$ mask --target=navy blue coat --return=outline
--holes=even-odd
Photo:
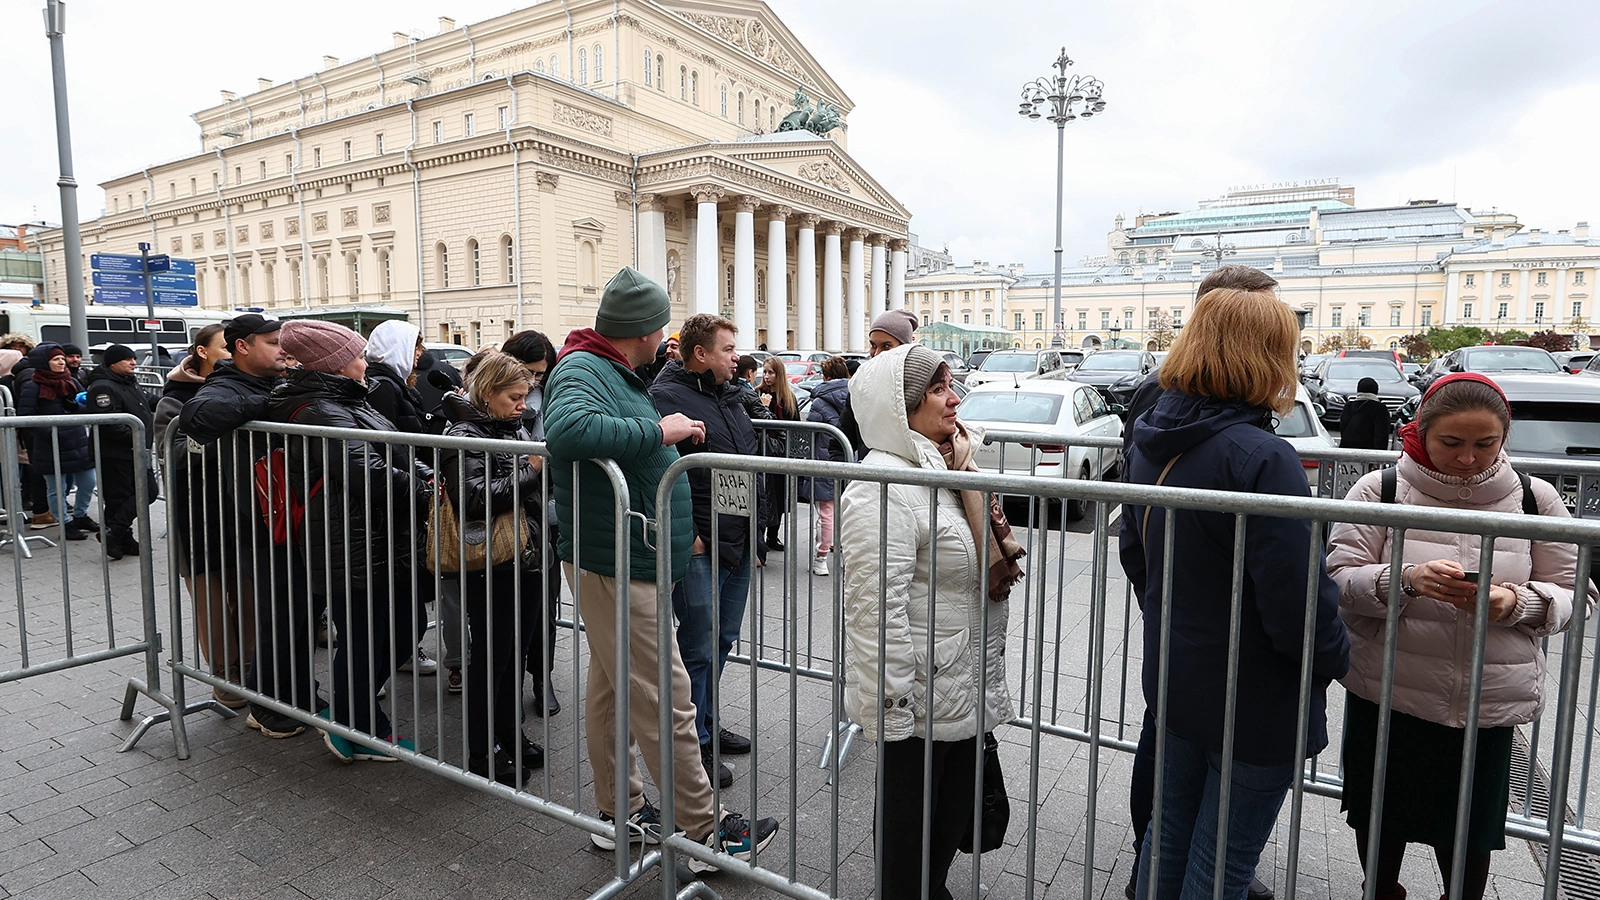
[[[88,429],[84,426],[61,426],[53,428],[29,428],[29,459],[34,472],[41,474],[57,474],[57,453],[59,453],[59,474],[71,474],[94,469],[95,461]],[[31,379],[21,384],[17,404],[17,411],[20,416],[71,415],[85,412],[73,397],[47,401],[40,399],[39,384]],[[81,385],[76,385],[74,395],[82,391]]]
[[[813,422],[820,422],[839,427],[849,396],[849,379],[830,379],[819,384],[813,389],[807,419]],[[835,500],[837,483],[832,479],[809,479],[809,502]],[[818,433],[814,439],[814,458],[822,460],[846,461],[833,456],[834,441]]]
[[[1309,520],[1250,517],[1246,523],[1235,758],[1256,765],[1280,765],[1293,763],[1311,533]],[[1170,459],[1182,453],[1162,484],[1233,492],[1310,496],[1301,461],[1287,442],[1273,434],[1269,410],[1166,391],[1135,423],[1127,481],[1153,485]],[[1217,753],[1222,750],[1234,542],[1232,514],[1178,509],[1175,514],[1170,669],[1168,679],[1168,729]],[[1144,622],[1143,687],[1148,709],[1155,710],[1159,662],[1165,510],[1151,507],[1146,535],[1141,536],[1145,507],[1124,505],[1120,541],[1120,559],[1140,601]],[[1350,645],[1338,611],[1339,590],[1319,560],[1315,574],[1319,585],[1314,615],[1311,704],[1306,753],[1315,754],[1327,745],[1325,706],[1327,684],[1347,673]]]

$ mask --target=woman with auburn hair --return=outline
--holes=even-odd
[[[1163,652],[1167,657],[1164,767],[1156,776],[1163,818],[1149,826],[1141,855],[1137,897],[1165,899],[1213,895],[1227,684],[1235,552],[1243,558],[1236,709],[1222,898],[1244,900],[1294,774],[1302,652],[1310,652],[1313,683],[1304,755],[1312,756],[1326,746],[1325,686],[1346,673],[1350,646],[1338,612],[1338,588],[1320,564],[1308,571],[1313,535],[1309,520],[1245,517],[1242,546],[1237,547],[1234,514],[1177,508],[1169,521],[1165,508],[1126,505],[1122,517],[1120,560],[1139,597],[1144,623],[1143,688],[1147,709],[1156,710]],[[1275,416],[1293,404],[1298,327],[1291,311],[1271,292],[1216,289],[1203,296],[1161,371],[1163,394],[1135,423],[1127,480],[1132,483],[1309,497],[1302,463],[1289,444],[1273,432]],[[1167,529],[1172,529],[1173,569],[1168,643],[1162,646],[1163,550]],[[1302,648],[1308,578],[1319,586],[1310,648]],[[1150,847],[1159,847],[1159,870],[1150,871]]]

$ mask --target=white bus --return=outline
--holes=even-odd
[[[143,307],[128,307],[90,304],[87,308],[88,345],[84,350],[112,343],[123,344],[136,349],[149,347],[151,333],[144,328],[145,312]],[[47,304],[37,306],[15,303],[0,303],[0,333],[21,333],[37,343],[48,341],[67,343],[71,341],[69,311],[66,305]],[[155,314],[162,324],[157,338],[160,346],[176,356],[189,346],[200,329],[207,325],[232,319],[233,314],[190,307],[158,307]]]

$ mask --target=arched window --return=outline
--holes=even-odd
[[[726,118],[728,115],[728,92],[726,84],[719,86],[720,102],[720,110],[722,117]]]
[[[740,125],[745,124],[745,97],[742,91],[737,94],[737,120]]]
[[[688,100],[688,71],[686,66],[680,66],[680,100]]]
[[[516,267],[515,246],[513,238],[509,235],[505,235],[500,239],[503,279],[504,283],[510,284],[516,282]]]
[[[1139,251],[1136,256],[1136,262],[1140,264],[1145,264],[1147,261],[1147,256],[1145,251]]]
[[[595,285],[597,266],[596,259],[596,248],[592,241],[585,240],[580,243],[579,250],[579,280],[581,285],[588,286]]]
[[[316,265],[320,298],[325,305],[330,297],[331,293],[328,257],[317,257]]]
[[[470,265],[470,285],[477,286],[482,284],[482,276],[481,254],[478,242],[474,239],[468,239],[466,246]]]
[[[390,252],[381,249],[377,254],[377,260],[379,268],[380,282],[380,292],[381,298],[387,300],[392,290],[392,274],[390,262]]]
[[[1202,239],[1196,238],[1190,241],[1190,249],[1202,249],[1205,245]]]
[[[730,301],[734,298],[734,288],[735,274],[733,266],[727,266],[725,270],[726,290],[726,299]]]
[[[1126,265],[1130,262],[1130,254],[1125,251],[1119,254],[1118,259],[1119,264]]]
[[[766,298],[766,272],[765,268],[758,268],[756,274],[756,298],[758,303],[764,303]]]
[[[776,131],[776,106],[769,103],[769,131]]]
[[[359,301],[361,294],[359,250],[346,254],[346,270],[348,293],[349,300]]]
[[[253,293],[251,288],[250,271],[249,265],[241,265],[238,270],[239,288],[241,304],[246,307],[252,306]]]
[[[449,263],[448,250],[445,244],[441,242],[435,246],[435,288],[449,288]]]
[[[761,114],[761,100],[758,98],[753,101],[754,124],[759,130]]]
[[[553,54],[549,62],[549,71],[552,76],[559,77],[560,73],[559,62],[559,57]]]
[[[1166,255],[1164,250],[1157,250],[1155,253],[1155,259],[1157,263],[1165,262]]]
[[[275,266],[270,262],[262,262],[262,271],[263,291],[266,302],[269,306],[276,303]]]
[[[698,106],[698,72],[691,72],[689,84],[690,86],[690,101],[692,105]]]
[[[656,85],[659,91],[665,91],[664,68],[664,56],[659,53],[656,57],[656,71],[655,75]]]
[[[653,86],[653,54],[647,47],[644,51],[644,66],[643,79],[645,86]]]
[[[588,84],[587,50],[580,48],[577,57],[577,64],[576,68],[578,83],[583,84]]]
[[[546,69],[545,63],[543,59],[536,60],[535,67],[537,73],[545,73]]]
[[[603,49],[601,45],[597,44],[592,49],[594,83],[598,84],[604,81]]]

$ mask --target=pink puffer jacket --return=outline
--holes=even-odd
[[[1492,582],[1514,588],[1518,602],[1507,620],[1488,623],[1479,727],[1521,724],[1533,720],[1541,710],[1546,663],[1538,640],[1565,630],[1572,619],[1577,546],[1501,538],[1495,542]],[[1434,599],[1402,595],[1392,708],[1411,715],[1456,728],[1465,727],[1474,621],[1469,613]],[[1340,523],[1332,528],[1327,568],[1341,588],[1341,612],[1351,639],[1350,671],[1341,682],[1349,691],[1375,703],[1380,699],[1384,638],[1389,592],[1392,531],[1384,527]],[[1435,474],[1405,455],[1398,462],[1397,504],[1515,513],[1523,510],[1521,480],[1503,456],[1481,476],[1465,479]],[[1413,529],[1407,531],[1403,564],[1418,564],[1437,559],[1453,560],[1470,572],[1479,566],[1480,540],[1477,536]],[[1554,487],[1535,477],[1531,481],[1540,515],[1565,518],[1569,515]],[[1351,501],[1381,502],[1381,473],[1373,472],[1359,479],[1346,497]]]

